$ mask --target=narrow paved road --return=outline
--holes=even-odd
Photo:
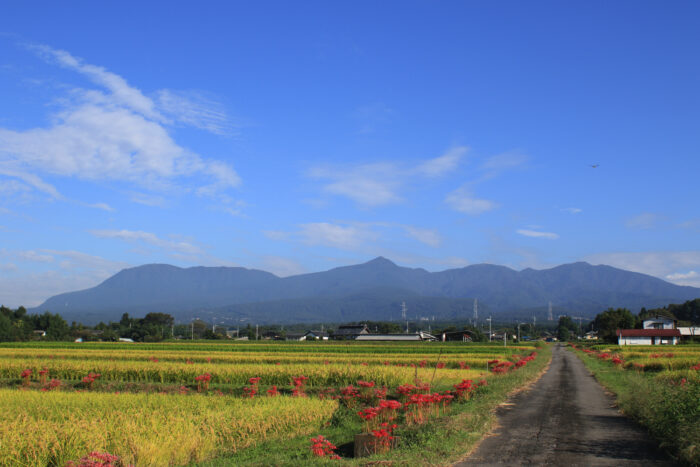
[[[553,350],[553,358],[549,369],[532,388],[515,396],[504,406],[498,409],[498,419],[499,427],[491,437],[487,437],[470,456],[454,466],[497,465],[618,466],[671,466],[676,464],[657,449],[647,434],[619,412],[614,405],[614,399],[608,395],[576,356],[557,345]]]

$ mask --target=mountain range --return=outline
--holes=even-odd
[[[700,297],[700,288],[675,285],[654,277],[602,265],[593,266],[582,261],[542,270],[527,269],[517,271],[504,266],[479,264],[437,272],[429,272],[423,269],[402,267],[383,257],[378,257],[366,263],[282,278],[268,272],[240,267],[196,267],[184,268],[163,264],[150,264],[123,270],[93,288],[56,295],[30,311],[60,313],[65,319],[91,324],[101,321],[118,320],[124,311],[135,317],[151,312],[169,313],[183,322],[195,317],[224,324],[241,323],[345,322],[363,320],[398,320],[401,316],[401,305],[405,302],[409,319],[464,320],[472,318],[474,298],[478,300],[480,317],[491,315],[496,319],[546,319],[550,301],[555,315],[566,314],[589,318],[609,307],[626,307],[635,312],[642,307],[653,308]]]

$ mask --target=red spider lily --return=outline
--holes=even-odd
[[[267,395],[270,397],[274,397],[279,395],[280,394],[278,390],[276,385],[272,385],[267,391]]]
[[[375,389],[374,392],[374,397],[380,400],[386,398],[386,395],[388,391],[388,389],[385,385],[384,387]]]
[[[212,378],[211,374],[207,373],[195,377],[195,382],[197,382],[198,388],[198,392],[200,392],[208,390],[209,386],[209,384]]]
[[[464,400],[468,400],[471,396],[471,394],[476,388],[475,384],[474,386],[472,380],[463,379],[462,382],[453,386],[458,398]]]
[[[396,410],[401,409],[402,405],[399,401],[393,400],[381,400],[379,404],[380,408],[392,410]]]
[[[359,380],[357,384],[361,387],[366,388],[371,388],[375,386],[375,382],[373,381],[367,381]]]
[[[321,457],[329,457],[330,459],[337,460],[341,458],[335,453],[336,446],[334,445],[322,435],[319,436],[310,440],[311,444],[311,449],[314,456]]]
[[[183,395],[189,393],[189,388],[188,388],[184,386],[180,386],[178,393]]]
[[[364,362],[362,362],[361,365],[364,366],[368,366],[368,363]]]
[[[388,361],[385,361],[382,363],[386,366],[388,366],[392,364]]]
[[[107,453],[102,453],[95,451],[88,454],[88,455],[80,459],[77,464],[71,461],[66,464],[66,467],[111,467],[119,465],[122,465],[118,456]]]
[[[30,379],[32,374],[32,370],[30,369],[26,369],[21,372],[20,377],[24,380],[23,383],[25,385],[29,385],[30,383]]]
[[[614,365],[619,365],[617,366],[624,364],[624,360],[618,357],[615,357],[611,360]]]
[[[207,362],[210,363],[211,363],[212,359],[211,357],[206,357]]]
[[[152,356],[147,360],[149,360],[156,363],[159,362],[159,359],[153,356]]]
[[[42,385],[45,384],[46,384],[47,376],[49,372],[48,368],[44,367],[43,368],[43,369],[38,372],[40,376],[40,381]]]
[[[330,363],[330,361],[326,360],[324,360],[324,364],[327,365],[331,364]]]
[[[192,364],[195,362],[191,361],[193,360],[187,359],[185,363],[188,364]]]
[[[293,384],[292,397],[306,397],[306,393],[304,391],[304,386],[309,377],[303,376],[293,377]]]
[[[48,391],[57,389],[61,385],[61,381],[57,379],[51,379],[49,383],[44,387],[40,390],[45,392]]]
[[[247,386],[243,388],[244,393],[244,397],[253,398],[257,392],[257,387],[255,386],[251,386],[249,387]]]
[[[491,360],[486,363],[489,365],[495,365],[499,363],[499,360],[497,359],[493,359],[495,360]]]
[[[87,376],[82,379],[82,383],[86,385],[90,389],[92,389],[94,382],[101,377],[101,374],[90,372]]]
[[[698,363],[698,364],[690,368],[697,371],[700,371],[700,363]]]
[[[436,364],[436,368],[441,369],[445,368],[446,364],[443,362],[439,362]]]
[[[459,362],[458,362],[460,369],[466,370],[470,369],[470,366],[465,363],[466,362],[461,361]]]
[[[253,377],[249,379],[249,384],[253,385],[257,385],[260,382],[261,378],[259,377]]]
[[[418,364],[420,368],[425,368],[427,366],[428,362],[427,360],[423,360]]]
[[[397,392],[403,396],[407,396],[411,394],[417,389],[416,386],[409,384],[405,384],[407,385],[402,385],[397,387]]]

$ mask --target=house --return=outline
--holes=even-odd
[[[33,333],[34,337],[41,338],[45,337],[46,335],[46,331],[42,330],[34,330]]]
[[[585,333],[583,337],[586,340],[594,340],[598,339],[598,332],[596,331],[590,331],[586,333]]]
[[[642,328],[645,329],[676,329],[676,320],[663,316],[658,316],[644,320],[643,319]]]
[[[700,337],[700,327],[698,326],[692,326],[690,327],[680,327],[676,328],[680,331],[682,339],[683,338],[687,338]]]
[[[357,336],[362,335],[371,334],[366,324],[361,324],[357,325],[340,325],[333,335],[333,339],[341,339],[339,340],[348,339],[355,339]]]
[[[425,340],[434,341],[438,339],[436,337],[428,333],[422,331],[414,334],[362,334],[356,336],[355,340],[360,341],[395,341],[399,342],[412,341],[427,341]]]
[[[130,338],[119,337],[118,342],[134,343],[134,340]]]
[[[306,334],[298,333],[287,333],[285,336],[285,340],[290,341],[299,341],[306,340],[305,335],[306,337]]]
[[[675,345],[679,343],[681,335],[679,329],[671,329],[663,328],[659,329],[649,328],[644,329],[618,329],[616,333],[618,337],[618,345]]]
[[[309,330],[304,334],[304,338],[307,340],[328,340],[329,338],[329,334],[325,331],[319,331]]]

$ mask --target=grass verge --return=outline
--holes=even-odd
[[[197,464],[200,467],[218,467],[236,465],[269,466],[327,465],[336,464],[359,466],[372,465],[413,466],[418,465],[450,465],[464,457],[493,426],[496,419],[495,408],[507,399],[510,394],[536,379],[543,371],[551,359],[551,349],[547,346],[538,349],[538,357],[523,368],[503,375],[490,377],[488,386],[481,388],[478,394],[466,403],[452,403],[447,415],[432,419],[421,425],[397,430],[395,434],[401,438],[398,448],[387,453],[359,459],[352,459],[354,435],[361,432],[361,421],[356,413],[357,409],[339,408],[331,419],[313,435],[321,434],[338,446],[337,452],[344,459],[335,461],[312,457],[310,449],[310,436],[302,436],[271,442],[266,442],[232,455]],[[450,389],[437,387],[438,390]]]
[[[660,447],[680,461],[689,465],[700,465],[700,383],[684,383],[649,374],[617,368],[608,361],[602,360],[579,351],[574,351],[599,382],[607,389],[616,395],[618,407],[627,415],[646,428],[659,443]]]

